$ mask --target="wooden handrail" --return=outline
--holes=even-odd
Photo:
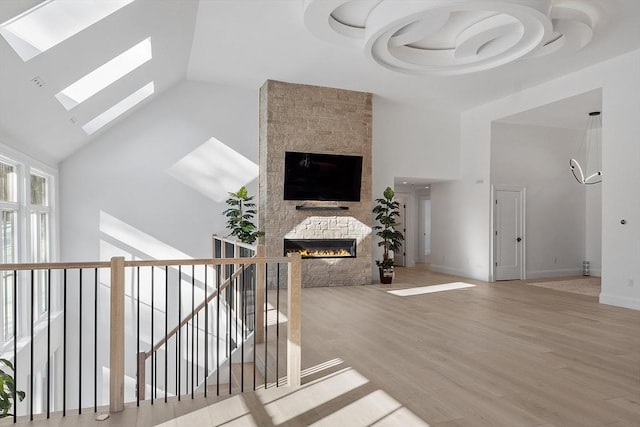
[[[283,256],[281,257],[248,257],[242,258],[192,259],[168,260],[145,260],[125,261],[125,267],[144,266],[169,266],[192,265],[235,265],[244,263],[240,260],[250,260],[251,264],[285,263],[290,263],[290,258]]]
[[[232,275],[226,279],[226,269],[222,269],[223,273],[216,283],[222,282],[209,296],[206,291],[204,300],[173,329],[147,352],[138,353],[138,362],[137,395],[143,399],[146,385],[144,368],[147,360],[153,352],[158,350],[215,298],[220,296],[221,291],[228,290],[231,284],[240,277],[249,267],[255,265],[256,276],[260,283],[256,283],[256,295],[258,303],[254,315],[261,318],[256,320],[256,325],[261,326],[260,330],[266,327],[264,315],[265,308],[261,303],[265,296],[266,266],[275,263],[288,264],[288,291],[290,307],[288,333],[288,383],[293,386],[300,385],[300,357],[301,353],[300,326],[300,287],[301,267],[299,254],[279,257],[265,257],[264,248],[257,247],[256,256],[241,258],[157,260],[134,260],[127,261],[122,257],[113,257],[110,262],[70,262],[7,264],[0,265],[0,271],[64,270],[69,269],[109,269],[111,274],[110,280],[109,333],[110,354],[109,407],[110,412],[118,412],[124,409],[125,361],[125,289],[126,285],[125,272],[126,268],[144,267],[213,266],[237,265]],[[234,255],[239,255],[236,249]]]
[[[216,289],[207,299],[194,308],[193,312],[183,319],[177,326],[167,333],[167,335],[163,338],[147,352],[146,351],[144,361],[153,355],[151,354],[161,348],[164,343],[166,342],[177,333],[179,329],[189,322],[193,317],[218,295],[218,289]],[[230,277],[226,279],[224,283],[220,286],[219,290],[222,291],[228,287],[232,281],[241,275],[247,267],[246,263],[244,263],[241,269],[236,272]],[[252,259],[251,257],[246,259]]]
[[[250,259],[252,264],[265,264],[273,262],[278,263],[287,263],[291,260],[286,257],[277,257],[273,258],[259,257],[246,257],[248,258],[190,259],[162,260],[124,260],[124,267],[134,267],[153,266],[158,267],[173,266],[196,265],[233,265],[242,264],[238,259]],[[72,262],[40,263],[0,264],[0,271],[14,271],[60,269],[80,269],[103,268],[109,268],[112,264],[108,261],[102,262]]]
[[[79,269],[102,268],[107,268],[111,267],[111,262],[108,261],[104,262],[79,262],[57,263],[28,263],[0,264],[0,271],[8,271],[15,270],[19,271],[30,270],[63,269]]]
[[[217,240],[224,243],[228,243],[238,247],[240,247],[251,250],[256,250],[256,246],[251,244],[242,242],[237,240],[232,240],[225,237],[221,237],[216,234],[213,234],[212,237],[213,240]]]

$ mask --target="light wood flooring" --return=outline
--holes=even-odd
[[[32,425],[89,426],[153,426],[190,427],[214,425],[237,426],[367,426],[374,425],[451,427],[456,426],[561,427],[617,426],[640,427],[640,312],[598,304],[597,298],[525,285],[519,281],[488,283],[428,272],[422,265],[415,268],[398,268],[393,285],[313,288],[303,290],[303,385],[300,389],[272,388],[223,399],[201,398],[130,408],[101,422],[94,421],[94,414],[75,415],[38,422]],[[399,296],[386,292],[400,288],[415,288],[461,282],[476,286],[455,290]]]

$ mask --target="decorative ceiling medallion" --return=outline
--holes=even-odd
[[[305,0],[304,23],[314,35],[334,44],[361,48],[370,59],[391,70],[414,74],[437,74],[450,75],[470,73],[489,69],[524,58],[540,57],[551,54],[575,52],[585,46],[592,39],[594,23],[593,13],[582,1],[521,0],[325,0]]]

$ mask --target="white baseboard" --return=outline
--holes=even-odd
[[[429,271],[440,273],[458,276],[465,276],[464,272],[461,270],[445,266],[439,265],[438,265],[431,263],[429,267]]]
[[[572,269],[565,269],[549,270],[527,271],[526,276],[527,279],[536,279],[556,277],[573,276],[582,275],[582,269],[578,268]]]
[[[601,293],[598,301],[602,304],[610,305],[629,309],[640,310],[640,299],[627,297],[608,294]]]

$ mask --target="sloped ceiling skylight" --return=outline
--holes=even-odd
[[[57,0],[47,0],[22,14],[0,25],[0,33],[23,60],[27,61],[32,58],[74,35],[99,21],[132,2],[135,0],[83,0],[79,1]]]
[[[83,77],[57,94],[55,96],[66,109],[70,110],[79,104],[127,74],[146,62],[152,58],[152,50],[150,37],[139,43]]]
[[[81,127],[88,134],[92,134],[136,105],[154,93],[155,89],[154,82],[151,82],[146,85],[116,104],[93,119]]]

